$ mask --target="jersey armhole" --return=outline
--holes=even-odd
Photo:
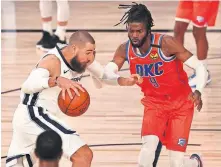
[[[159,45],[161,46],[159,49],[158,47],[158,51],[160,56],[163,61],[168,62],[172,61],[177,57],[174,55],[170,57],[165,56],[161,49],[162,47],[162,41],[164,35],[160,35],[159,39],[158,44]]]

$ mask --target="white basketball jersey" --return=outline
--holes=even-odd
[[[41,92],[37,92],[33,94],[27,94],[21,91],[21,103],[26,104],[24,105],[29,105],[42,107],[46,109],[50,112],[54,114],[56,114],[59,112],[60,112],[57,101],[58,101],[58,96],[61,90],[62,89],[57,86],[49,88],[45,89],[44,88]],[[57,45],[55,48],[46,53],[43,57],[43,58],[48,55],[54,55],[58,57],[61,63],[61,72],[60,76],[70,79],[75,79],[80,78],[80,75],[83,75],[72,71],[70,66],[65,59],[60,50],[61,48],[60,49]]]

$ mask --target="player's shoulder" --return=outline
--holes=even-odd
[[[170,40],[174,38],[173,36],[166,34],[161,34],[162,36],[162,40]]]
[[[49,66],[53,66],[60,65],[61,61],[60,63],[60,60],[56,55],[52,54],[48,54],[46,55],[39,61],[38,66],[43,64]]]
[[[125,51],[126,53],[127,45],[128,45],[128,41],[124,41],[126,42],[120,44],[118,48],[119,49],[122,51]]]
[[[127,43],[128,42],[123,42],[125,43],[121,43],[117,48],[115,52],[114,57],[121,57],[125,59],[126,57]]]
[[[178,40],[174,37],[170,35],[164,34],[163,35],[161,44],[163,45],[161,46],[166,46],[170,45],[170,46],[175,44],[178,43]]]
[[[59,62],[60,62],[60,59],[54,54],[48,54],[42,58],[43,62],[45,60],[46,61]]]
[[[162,44],[163,43],[173,40],[174,37],[173,37],[170,35],[162,33],[151,33],[151,37],[154,42],[156,43],[160,42],[161,46]]]

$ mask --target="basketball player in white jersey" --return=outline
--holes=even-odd
[[[41,18],[42,23],[43,35],[41,39],[37,42],[36,47],[42,49],[43,51],[47,51],[50,49],[54,48],[57,43],[66,44],[66,29],[68,24],[69,14],[69,7],[68,0],[56,0],[57,10],[57,25],[55,33],[53,33],[52,24],[53,7],[52,2],[54,1],[50,0],[40,0],[39,3]]]
[[[90,167],[93,156],[92,152],[85,142],[81,140],[77,132],[69,128],[66,124],[56,117],[56,113],[60,112],[57,102],[58,95],[62,89],[63,98],[65,98],[65,92],[67,91],[70,97],[73,98],[69,90],[72,89],[79,95],[78,89],[83,90],[79,83],[71,80],[72,78],[85,71],[86,67],[95,77],[102,79],[106,84],[113,85],[130,86],[143,80],[137,75],[132,75],[131,78],[123,78],[113,72],[105,72],[102,66],[94,60],[95,56],[95,42],[92,36],[87,32],[83,31],[79,31],[71,35],[68,45],[62,48],[56,47],[48,52],[38,63],[32,71],[25,82],[23,83],[21,91],[21,100],[14,114],[13,121],[13,137],[8,151],[8,155],[6,161],[6,167],[15,167],[32,166],[33,163],[31,158],[37,136],[45,130],[54,130],[61,136],[63,143],[63,155],[72,162],[72,167]]]

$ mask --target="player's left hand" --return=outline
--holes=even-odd
[[[189,95],[189,99],[193,101],[195,105],[195,108],[196,106],[198,111],[200,111],[202,108],[203,102],[202,104],[201,93],[197,90],[194,91],[194,92]]]
[[[132,74],[131,76],[127,78],[121,77],[118,78],[118,84],[121,86],[132,86],[136,84],[141,84],[143,82],[143,78],[137,74]]]

